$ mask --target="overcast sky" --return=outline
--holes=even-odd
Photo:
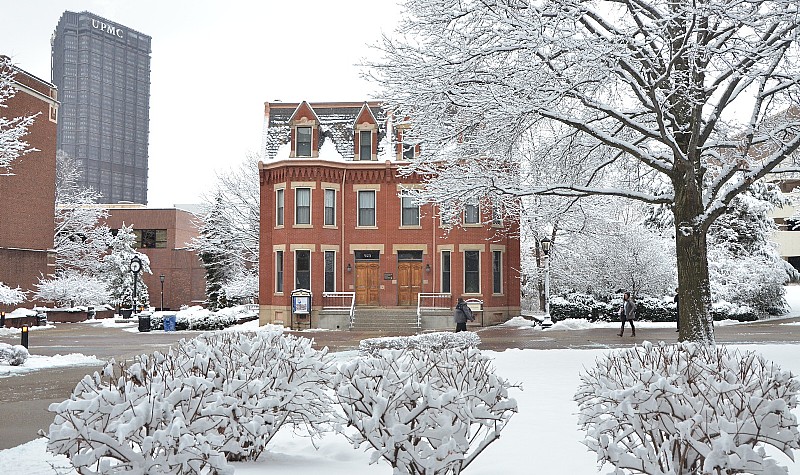
[[[264,103],[268,101],[360,101],[376,98],[376,86],[361,79],[358,64],[361,59],[376,54],[366,45],[376,43],[382,31],[388,33],[393,29],[399,10],[395,0],[366,3],[352,0],[259,1],[163,0],[27,0],[0,0],[0,54],[7,54],[17,66],[45,80],[51,80],[50,59],[50,39],[63,11],[88,11],[152,37],[148,203],[152,208],[199,202],[199,196],[215,183],[215,173],[237,165],[250,152],[257,153],[261,142]]]

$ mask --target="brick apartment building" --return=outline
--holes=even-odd
[[[132,227],[137,239],[136,248],[149,257],[152,274],[141,273],[140,277],[147,286],[150,300],[150,305],[157,308],[161,306],[161,285],[160,276],[164,275],[163,293],[165,309],[177,310],[182,305],[200,305],[205,299],[205,271],[196,253],[188,248],[188,243],[199,234],[194,217],[189,211],[177,208],[147,208],[139,204],[111,204],[103,205],[110,212],[106,222],[111,229],[119,229],[124,224]]]
[[[321,317],[324,292],[355,292],[356,319],[361,308],[416,308],[418,293],[450,293],[447,307],[452,307],[459,296],[483,300],[483,324],[495,324],[519,313],[520,299],[518,222],[491,223],[492,210],[474,206],[464,211],[462,225],[446,233],[433,205],[416,206],[402,191],[420,185],[420,176],[400,176],[397,167],[420,151],[417,146],[402,146],[402,127],[391,127],[389,118],[379,103],[265,103],[265,162],[259,163],[261,216],[259,273],[260,323],[290,322],[292,309],[291,292],[295,289],[309,289],[312,293],[311,326],[330,327]],[[445,318],[432,327],[452,328],[451,318]]]
[[[36,150],[11,162],[11,174],[0,175],[0,250],[0,281],[12,288],[18,287],[24,291],[32,291],[40,276],[52,274],[54,270],[55,256],[53,245],[55,203],[56,139],[58,102],[55,86],[21,69],[16,68],[15,80],[16,95],[5,103],[7,108],[0,109],[0,114],[9,118],[38,114],[24,139]]]

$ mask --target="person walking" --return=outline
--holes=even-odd
[[[454,311],[454,321],[456,324],[456,332],[465,331],[467,330],[466,323],[468,320],[473,322],[474,318],[471,310],[464,300],[463,298],[459,297],[457,304]]]
[[[674,301],[676,308],[676,332],[680,332],[680,322],[679,303],[678,288],[676,288],[675,291]]]
[[[625,292],[623,296],[623,305],[620,310],[621,328],[618,336],[622,337],[623,335],[626,321],[630,322],[631,330],[631,337],[635,337],[635,328],[633,322],[635,318],[635,304],[632,299],[629,292]]]

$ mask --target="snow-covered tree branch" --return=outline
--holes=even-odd
[[[668,0],[582,2],[573,0],[428,1],[409,0],[396,33],[380,44],[385,59],[370,65],[370,74],[382,84],[387,105],[400,117],[411,117],[410,138],[424,143],[423,154],[408,167],[428,177],[427,187],[418,199],[457,205],[480,196],[495,202],[538,194],[577,197],[601,194],[668,206],[674,215],[677,265],[682,315],[681,338],[713,343],[706,236],[709,228],[751,184],[780,167],[796,167],[793,154],[800,146],[800,110],[796,107],[800,86],[798,55],[799,4],[793,0],[675,2]]]
[[[28,134],[28,129],[33,123],[38,114],[9,118],[4,114],[9,99],[13,98],[16,93],[16,88],[14,84],[14,78],[17,73],[9,57],[0,55],[0,175],[10,173],[12,162],[19,157],[36,150],[22,139]]]

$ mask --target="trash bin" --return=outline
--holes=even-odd
[[[91,320],[95,319],[96,315],[96,314],[95,310],[93,306],[89,306],[88,308],[87,306],[87,320]]]
[[[138,328],[139,332],[151,332],[151,318],[150,314],[140,314],[138,317]]]
[[[46,326],[47,324],[47,314],[44,312],[38,312],[36,316],[37,321],[36,326]]]
[[[130,309],[121,309],[121,312],[122,318],[127,319],[132,318],[133,309],[132,308]]]
[[[175,313],[170,315],[164,315],[163,319],[164,331],[168,332],[172,331],[173,333],[176,329],[176,317]]]

